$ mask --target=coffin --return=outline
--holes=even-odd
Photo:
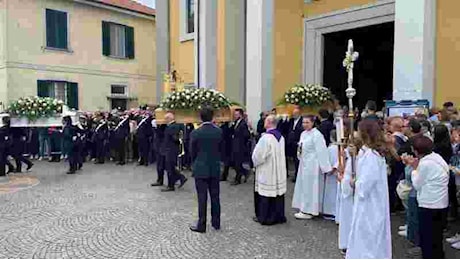
[[[164,119],[167,112],[172,111],[175,115],[175,121],[180,124],[199,123],[201,122],[200,116],[198,111],[192,110],[164,110],[159,108],[155,110],[156,124],[165,124],[166,122]],[[232,121],[233,117],[234,110],[241,108],[237,106],[230,106],[232,107],[216,110],[214,113],[214,120],[216,123],[227,122]]]

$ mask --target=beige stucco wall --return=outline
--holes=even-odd
[[[134,16],[64,0],[47,1],[43,0],[17,0],[16,4],[8,9],[8,28],[9,34],[7,38],[8,44],[8,66],[9,90],[8,99],[12,100],[22,96],[35,95],[37,90],[36,80],[66,80],[78,83],[79,87],[79,101],[80,109],[93,110],[100,107],[106,109],[110,106],[106,98],[110,93],[110,84],[127,83],[130,95],[139,98],[139,103],[145,103],[154,102],[156,93],[155,82],[156,47],[155,42],[155,21]],[[135,59],[131,60],[114,59],[102,55],[102,21],[109,21],[134,27],[135,43]],[[69,26],[69,45],[71,52],[65,52],[44,50],[45,42],[45,8],[64,11],[68,12]]]

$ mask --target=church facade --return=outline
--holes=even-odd
[[[460,21],[456,12],[460,6],[460,2],[447,0],[288,0],[217,1],[213,0],[172,0],[157,2],[157,75],[175,71],[176,80],[188,85],[218,89],[245,106],[251,119],[256,120],[260,112],[274,107],[285,91],[297,83],[324,83],[325,72],[329,65],[325,63],[325,37],[334,33],[391,23],[394,28],[391,36],[393,61],[390,65],[390,98],[394,100],[405,100],[428,99],[433,106],[440,106],[445,100],[460,104],[460,94],[457,90],[455,61],[460,60]],[[157,93],[163,90],[163,77],[157,77]],[[363,53],[359,60],[365,60],[370,56]],[[357,49],[363,43],[355,42]],[[340,55],[345,56],[346,47]]]

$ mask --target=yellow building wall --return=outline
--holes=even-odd
[[[221,92],[225,92],[226,68],[226,59],[225,50],[226,46],[225,43],[226,39],[225,34],[226,34],[225,30],[218,29],[217,32],[217,90]],[[225,0],[218,0],[217,15],[217,28],[226,28],[225,23]]]
[[[322,0],[318,1],[313,1],[310,3],[304,5],[304,17],[312,17],[336,11],[353,7],[360,6],[372,3],[377,2],[377,0]]]
[[[460,10],[460,1],[442,0],[437,1],[437,20],[436,55],[436,84],[434,100],[435,102],[435,106],[441,107],[444,102],[451,101],[458,106],[460,105],[460,86],[458,82],[458,62],[460,59],[460,17],[458,14],[458,10]]]
[[[273,34],[274,32],[273,63],[274,77],[273,82],[272,95],[274,104],[276,104],[286,91],[295,84],[301,82],[302,78],[303,28],[303,17],[302,19],[304,0],[292,0],[288,1],[282,0],[276,0],[274,3],[275,12]]]
[[[8,9],[8,81],[8,99],[12,100],[23,96],[36,95],[37,89],[37,80],[66,80],[78,83],[79,87],[79,109],[92,110],[101,107],[108,109],[107,97],[110,93],[110,84],[127,83],[130,95],[138,98],[140,103],[144,101],[153,102],[156,95],[155,80],[156,68],[155,41],[156,33],[154,21],[69,1],[22,0]],[[104,56],[102,52],[102,21],[108,21],[134,27],[135,45],[135,60],[116,59]],[[46,8],[64,11],[68,13],[69,27],[69,45],[71,52],[45,50],[46,40],[45,12]]]
[[[194,40],[192,40],[181,42],[180,39],[180,17],[181,13],[180,8],[180,0],[170,0],[170,56],[171,68],[177,71],[181,79],[186,83],[194,83],[195,79],[194,75],[195,73],[195,61],[194,44]]]

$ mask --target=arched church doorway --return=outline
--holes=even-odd
[[[348,39],[353,39],[355,51],[359,52],[359,59],[355,64],[353,85],[357,92],[354,101],[355,106],[362,109],[368,100],[375,100],[380,108],[384,106],[384,100],[392,100],[393,84],[394,29],[394,22],[381,24],[369,26],[355,29],[324,34],[324,53],[323,82],[324,86],[329,88],[340,101],[342,105],[347,105],[348,103],[345,93],[347,86],[347,74],[342,64],[347,49]]]

